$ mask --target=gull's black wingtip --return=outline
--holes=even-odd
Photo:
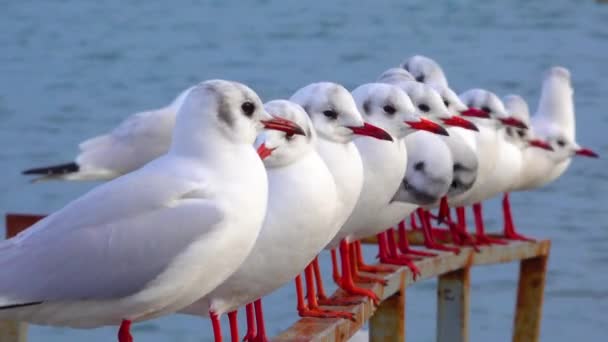
[[[72,162],[58,165],[36,168],[29,169],[22,171],[22,175],[59,175],[73,173],[78,172],[79,168],[78,164]]]
[[[36,302],[22,303],[16,304],[12,304],[8,305],[0,306],[0,310],[3,310],[12,309],[30,306],[38,305],[43,303],[43,301],[38,301]]]

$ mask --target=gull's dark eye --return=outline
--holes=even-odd
[[[418,171],[420,171],[424,170],[425,164],[424,166],[424,162],[421,161],[414,164],[414,169]]]
[[[459,163],[455,163],[453,166],[453,171],[459,171],[464,169],[464,167]]]
[[[484,107],[479,108],[483,111],[489,114],[490,113],[493,111],[488,107],[486,106],[482,106]]]
[[[252,102],[246,101],[248,102],[244,102],[241,106],[241,108],[243,112],[247,117],[251,117],[253,114],[255,110],[255,106]]]
[[[336,111],[332,110],[325,110],[323,113],[325,116],[333,120],[336,120],[338,116],[338,113]]]
[[[419,104],[418,107],[420,111],[425,112],[425,113],[430,111],[430,107],[426,104]]]
[[[425,76],[423,75],[421,75],[415,78],[417,82],[423,83],[425,80]]]
[[[560,140],[559,138],[556,142],[559,147],[564,147],[566,144],[565,140],[560,138]]]
[[[449,107],[450,103],[448,100],[443,100],[444,105],[447,107]]]
[[[394,115],[396,112],[396,108],[391,105],[385,105],[383,108],[383,109],[387,114]]]
[[[526,136],[526,132],[524,130],[520,129],[516,131],[518,132],[517,133],[520,138],[524,138]]]

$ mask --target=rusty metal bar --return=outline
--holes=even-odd
[[[437,305],[437,342],[467,342],[469,339],[469,314],[470,272],[470,267],[465,268],[447,273],[440,276],[437,291],[438,300]]]
[[[382,300],[386,300],[400,290],[403,278],[406,287],[419,281],[475,265],[505,263],[547,255],[551,244],[548,240],[534,242],[513,242],[506,245],[499,245],[488,247],[481,247],[480,252],[476,253],[470,248],[463,248],[460,254],[456,255],[451,253],[439,253],[437,257],[423,259],[414,263],[421,271],[421,275],[415,282],[408,268],[400,268],[392,273],[385,275],[388,285],[384,287],[378,284],[371,285],[363,284],[358,285],[372,289]],[[363,304],[349,307],[345,309],[356,314],[357,322],[351,322],[347,320],[325,320],[306,318],[302,319],[278,335],[273,341],[322,341],[326,342],[343,341],[349,338],[364,325],[374,312],[370,302],[366,300]],[[341,295],[340,290],[336,295]]]
[[[514,322],[513,339],[514,342],[528,342],[539,341],[540,335],[540,328],[542,316],[542,308],[547,266],[548,254],[541,256],[522,260],[520,264],[516,311]]]
[[[376,312],[370,319],[370,333],[369,342],[405,342],[405,309],[406,291],[404,274],[402,274],[401,285],[400,290],[387,299],[381,302]]]

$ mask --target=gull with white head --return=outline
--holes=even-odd
[[[301,106],[287,100],[274,100],[265,104],[265,109],[274,116],[292,121],[302,128],[306,135],[293,135],[278,131],[266,131],[261,134],[256,142],[259,151],[271,151],[271,155],[264,159],[268,181],[268,202],[266,216],[260,233],[252,250],[245,260],[229,278],[204,297],[180,312],[206,317],[210,311],[220,314],[228,312],[232,327],[237,327],[236,310],[240,307],[255,301],[257,327],[249,326],[247,338],[253,338],[254,331],[258,340],[266,340],[261,301],[256,301],[290,281],[324,248],[328,240],[332,238],[333,232],[327,229],[327,223],[332,221],[336,209],[337,195],[333,177],[314,147],[317,137],[311,121]],[[304,298],[299,292],[298,307],[304,307]],[[248,315],[254,313],[249,305]],[[253,317],[248,317],[248,322],[252,321]]]
[[[319,138],[316,143],[316,149],[332,174],[337,190],[338,199],[334,219],[325,226],[333,237],[341,228],[352,212],[356,204],[363,185],[363,168],[360,155],[353,141],[357,135],[364,135],[378,139],[392,141],[390,134],[379,128],[364,121],[351,94],[341,85],[330,82],[320,82],[308,85],[295,92],[290,99],[303,107],[311,119]],[[307,310],[299,310],[300,315],[311,315],[318,316],[322,314],[329,318],[333,315],[341,317],[339,312],[324,312],[320,310],[316,300],[313,277],[317,279],[317,285],[321,302],[328,300],[322,285],[317,258],[305,269],[307,282],[308,304]],[[355,286],[350,273],[345,273],[339,285],[350,294],[364,295],[376,300],[377,296],[371,291]],[[349,243],[343,239],[340,243],[340,250],[342,255],[349,255]],[[331,254],[336,255],[334,248]]]
[[[267,181],[264,167],[252,144],[263,127],[269,127],[293,134],[303,134],[302,130],[290,121],[274,119],[265,111],[257,93],[240,83],[212,79],[193,87],[186,96],[176,118],[175,130],[168,153],[137,170],[97,187],[13,238],[1,243],[0,318],[32,322],[38,324],[86,328],[120,324],[119,341],[131,341],[130,322],[147,320],[177,311],[207,294],[228,278],[246,258],[258,235],[266,212]],[[212,312],[216,337],[221,336],[218,317]]]

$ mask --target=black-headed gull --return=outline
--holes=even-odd
[[[0,317],[41,324],[85,328],[120,324],[119,342],[132,341],[129,330],[132,321],[142,321],[177,311],[202,297],[227,279],[239,266],[252,248],[262,225],[266,209],[267,182],[264,167],[252,145],[258,133],[264,126],[302,135],[302,130],[291,122],[272,118],[265,110],[257,94],[241,83],[218,80],[210,80],[193,87],[188,93],[177,116],[174,135],[168,153],[135,171],[97,187],[15,237],[0,243]]]
[[[310,117],[319,137],[316,144],[316,148],[332,174],[336,184],[338,197],[337,207],[333,223],[325,226],[336,234],[351,213],[357,202],[363,183],[363,169],[361,159],[353,141],[356,135],[365,135],[384,140],[392,140],[391,136],[385,131],[364,121],[351,94],[341,85],[329,82],[321,82],[311,84],[300,89],[293,94],[290,100],[300,104],[306,111]],[[306,269],[307,289],[309,300],[306,312],[299,309],[300,315],[317,315],[320,309],[314,295],[315,290],[312,282],[313,274],[317,284],[319,299],[322,303],[328,300],[322,285],[317,258]],[[375,300],[379,300],[372,291],[355,286],[347,266],[346,273],[342,275],[342,280],[339,285],[348,293],[368,296]],[[340,241],[340,254],[348,261],[349,244],[345,241]],[[332,255],[335,261],[336,253],[332,248]],[[330,317],[332,313],[324,312],[325,315]]]
[[[237,270],[225,281],[204,297],[180,312],[207,317],[211,309],[218,314],[233,311],[266,295],[290,281],[310,263],[336,232],[326,227],[332,221],[335,214],[337,198],[336,187],[332,176],[324,162],[316,151],[314,146],[317,137],[311,121],[300,105],[284,100],[274,100],[265,104],[265,109],[274,116],[283,118],[296,123],[305,130],[306,136],[290,135],[276,131],[268,131],[261,133],[256,142],[257,148],[272,151],[272,155],[264,159],[268,180],[268,204],[265,219],[260,233],[251,252]],[[256,303],[259,309],[256,313],[257,327],[249,325],[247,339],[267,341],[260,303]],[[303,294],[298,292],[298,307],[305,306]],[[231,321],[231,327],[237,323]],[[231,319],[237,315],[229,315]]]
[[[73,162],[63,164],[34,168],[23,171],[23,174],[39,176],[33,181],[52,180],[95,181],[112,179],[137,169],[154,159],[166,153],[170,145],[177,112],[190,88],[180,93],[167,107],[136,113],[129,116],[110,132],[86,140],[79,144],[80,152]]]

